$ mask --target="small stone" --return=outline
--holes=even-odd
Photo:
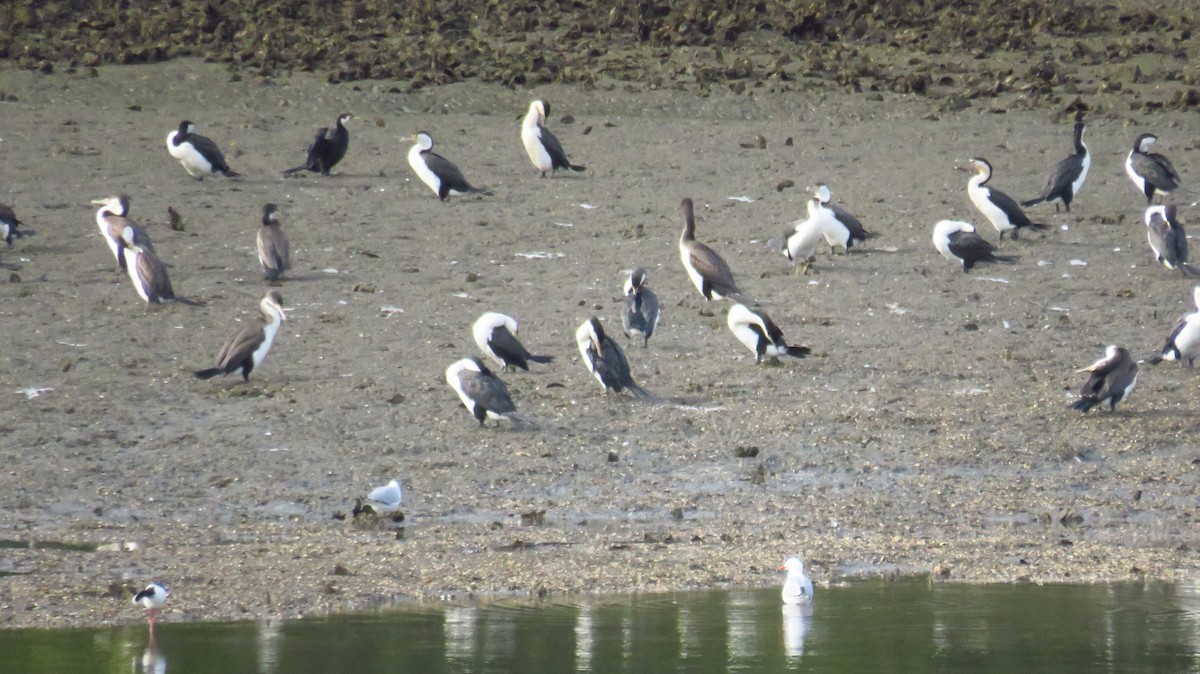
[[[473,283],[477,282],[479,278],[477,274],[473,272],[468,272],[465,277],[465,282],[469,283]]]
[[[619,460],[619,455],[615,452],[610,451],[607,455],[607,462],[612,463],[617,463]]]

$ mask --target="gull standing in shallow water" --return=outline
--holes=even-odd
[[[734,304],[728,312],[727,323],[730,330],[738,340],[756,355],[755,363],[759,365],[765,357],[775,359],[782,356],[805,358],[811,351],[808,346],[787,344],[782,331],[765,312],[752,310],[741,304]]]
[[[440,155],[432,151],[434,144],[432,137],[428,133],[420,132],[414,136],[415,143],[407,154],[408,164],[421,180],[444,202],[450,196],[457,196],[469,194],[479,194],[491,196],[491,192],[484,189],[474,187],[469,184],[458,167]]]
[[[1067,212],[1071,212],[1071,203],[1082,187],[1090,169],[1091,161],[1090,150],[1082,139],[1085,126],[1082,109],[1077,112],[1073,139],[1075,154],[1069,156],[1058,163],[1047,180],[1041,194],[1036,198],[1021,202],[1022,206],[1027,207],[1044,202],[1061,202]],[[1057,213],[1059,204],[1055,203]]]
[[[1174,326],[1159,354],[1150,360],[1150,364],[1157,364],[1165,360],[1172,361],[1177,361],[1190,368],[1194,366],[1195,359],[1200,356],[1200,286],[1196,286],[1193,290],[1193,299],[1197,310],[1180,318]]]
[[[212,140],[195,132],[195,125],[187,120],[183,120],[177,129],[168,134],[166,140],[167,148],[172,157],[178,160],[190,176],[199,180],[211,175],[223,175],[227,177],[239,177],[241,174],[231,169],[228,165],[222,152]]]
[[[505,419],[517,425],[529,424],[529,421],[517,415],[515,405],[505,383],[500,379],[476,357],[467,357],[453,363],[445,370],[445,379],[456,393],[466,408],[483,428],[487,419],[498,421]]]
[[[662,399],[634,383],[626,356],[620,346],[610,337],[606,335],[600,321],[592,316],[576,330],[577,345],[587,368],[607,392],[611,391],[619,393],[626,389],[635,397],[643,402],[662,403]]]
[[[782,600],[786,604],[802,604],[811,602],[813,598],[813,586],[811,580],[805,575],[803,561],[795,555],[786,559],[784,564],[780,566],[779,570],[788,572],[781,593]]]
[[[1130,395],[1136,386],[1138,373],[1138,365],[1127,349],[1110,344],[1107,348],[1104,357],[1076,372],[1089,372],[1090,376],[1081,389],[1081,398],[1070,406],[1086,414],[1094,406],[1107,404],[1110,412],[1115,410],[1116,405]]]
[[[1047,225],[1030,221],[1016,201],[1005,193],[987,185],[992,176],[992,167],[986,159],[976,157],[968,160],[967,167],[957,167],[961,170],[973,170],[977,173],[968,181],[968,194],[973,204],[992,224],[999,233],[1002,241],[1005,234],[1011,233],[1011,239],[1019,239],[1019,230],[1027,228],[1041,230],[1049,229]]]
[[[942,220],[935,224],[932,241],[938,252],[947,259],[962,264],[964,273],[969,272],[976,264],[984,262],[992,263],[999,262],[1011,263],[1017,259],[1013,256],[997,255],[994,246],[977,234],[974,227],[968,223],[960,221]]]
[[[532,362],[544,364],[552,361],[554,357],[531,354],[516,337],[518,326],[516,320],[509,316],[498,312],[487,312],[479,317],[472,327],[473,339],[482,352],[497,363],[505,370],[512,366],[528,371],[528,362]]]
[[[706,300],[729,298],[742,303],[753,304],[738,288],[731,271],[724,259],[711,248],[695,239],[695,223],[693,202],[689,197],[681,201],[685,222],[679,243],[680,257],[686,272],[697,289]]]
[[[1144,133],[1138,136],[1131,151],[1127,157],[1125,167],[1127,174],[1137,189],[1146,196],[1147,204],[1151,203],[1155,192],[1166,194],[1178,188],[1180,183],[1180,177],[1171,163],[1165,156],[1149,151],[1158,138],[1154,134]]]
[[[134,596],[133,603],[146,609],[149,621],[149,628],[152,633],[156,620],[169,595],[168,589],[163,585],[156,582],[152,582]]]
[[[260,301],[259,307],[262,317],[260,321],[240,328],[226,341],[219,353],[217,366],[196,371],[195,376],[200,379],[207,379],[220,375],[226,375],[241,369],[243,381],[247,381],[251,372],[262,363],[270,349],[282,321],[286,319],[282,305],[282,297],[278,290],[271,289]]]
[[[544,178],[558,169],[569,169],[578,173],[587,170],[585,166],[572,164],[567,158],[559,141],[545,126],[545,121],[550,109],[549,103],[542,100],[533,100],[522,123],[521,136],[524,147],[531,161]]]

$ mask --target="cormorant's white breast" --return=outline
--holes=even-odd
[[[177,129],[167,135],[166,142],[169,153],[181,163],[190,176],[200,180],[210,175],[223,175],[227,177],[237,177],[242,175],[229,167],[222,152],[212,140],[195,132],[195,125],[187,120],[183,120]]]
[[[568,159],[559,141],[545,126],[546,117],[549,113],[549,103],[542,100],[534,100],[531,104],[522,124],[521,134],[522,142],[531,161],[543,178],[557,169],[568,169],[578,172],[586,170],[585,166],[572,164]]]

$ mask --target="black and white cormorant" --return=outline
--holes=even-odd
[[[353,118],[352,113],[343,113],[337,117],[334,128],[322,127],[318,129],[312,142],[309,147],[305,164],[284,171],[283,175],[290,175],[303,171],[308,171],[328,176],[332,168],[341,161],[347,152],[350,136],[344,124]]]
[[[631,340],[634,336],[643,338],[643,348],[648,347],[648,341],[657,327],[660,317],[660,309],[657,295],[646,285],[648,279],[646,269],[639,267],[633,271],[624,283],[624,300],[622,316],[622,325],[625,336]]]
[[[831,193],[827,185],[820,184],[809,189],[815,196],[816,215],[822,220],[821,227],[824,237],[832,252],[839,248],[848,253],[850,247],[863,244],[868,239],[878,235],[867,231],[856,217],[837,205],[830,204]],[[810,208],[810,217],[813,217],[813,209]]]
[[[498,425],[500,420],[507,420],[521,426],[530,422],[516,414],[515,405],[505,383],[490,370],[476,357],[471,356],[452,363],[445,371],[446,381],[454,390],[466,408],[483,427],[487,419],[497,420]]]
[[[110,249],[121,270],[128,270],[127,257],[125,251],[127,247],[135,245],[152,253],[156,251],[146,230],[129,218],[129,198],[123,194],[102,199],[91,200],[91,204],[100,206],[96,214],[96,220],[100,233]]]
[[[195,132],[195,125],[187,120],[183,120],[177,129],[167,135],[166,142],[169,153],[180,162],[190,176],[199,180],[211,175],[223,175],[227,177],[239,177],[241,174],[231,169],[226,162],[224,155],[212,140]]]
[[[170,301],[197,307],[200,303],[187,298],[177,296],[174,291],[165,265],[152,249],[136,244],[130,244],[126,241],[122,247],[123,258],[126,263],[128,275],[138,294],[147,304],[160,304]]]
[[[9,206],[4,204],[0,204],[0,239],[3,239],[7,247],[11,248],[13,244],[13,239],[22,237],[25,234],[17,229],[22,223],[17,217],[13,209]]]
[[[1016,261],[1016,256],[997,255],[993,245],[978,235],[972,225],[963,221],[942,220],[935,224],[932,239],[934,246],[941,255],[947,259],[962,264],[964,273],[969,272],[974,265],[981,263],[1003,262],[1008,263]]]
[[[1089,149],[1082,139],[1086,127],[1082,111],[1077,111],[1073,140],[1075,152],[1058,163],[1048,178],[1040,195],[1036,198],[1021,202],[1022,206],[1027,207],[1044,202],[1061,202],[1068,214],[1071,209],[1071,203],[1083,185],[1091,165],[1091,157]],[[1056,203],[1056,213],[1060,206]]]
[[[1128,350],[1111,344],[1107,349],[1104,357],[1076,372],[1089,372],[1090,376],[1082,387],[1079,400],[1072,404],[1071,408],[1085,413],[1095,406],[1107,404],[1110,411],[1114,410],[1117,404],[1129,396],[1136,386],[1138,373],[1138,365]]]
[[[258,256],[264,273],[264,279],[270,282],[275,282],[287,271],[291,268],[291,255],[289,239],[283,230],[280,222],[276,205],[271,203],[264,205],[261,224],[256,240]]]
[[[728,313],[727,320],[728,328],[738,340],[755,354],[755,363],[760,364],[764,358],[776,359],[782,356],[789,356],[802,359],[812,351],[808,346],[787,344],[783,332],[764,311],[755,312],[741,303],[732,305]]]
[[[695,225],[693,201],[689,198],[684,198],[681,203],[685,221],[679,244],[681,261],[689,277],[697,289],[706,300],[718,300],[726,298],[745,303],[752,303],[738,288],[728,265],[722,257],[711,248],[695,239]]]
[[[599,320],[592,316],[576,330],[577,345],[587,368],[602,386],[606,393],[610,391],[618,393],[626,390],[642,402],[661,403],[661,399],[634,382],[629,365],[623,350],[611,337],[607,336]]]
[[[1155,193],[1169,193],[1179,187],[1180,177],[1171,163],[1164,155],[1149,152],[1158,137],[1153,134],[1143,133],[1138,136],[1125,162],[1125,169],[1133,184],[1146,196],[1147,204],[1151,203]]]
[[[1178,219],[1176,206],[1173,204],[1149,206],[1144,213],[1144,221],[1147,228],[1147,237],[1150,246],[1155,255],[1156,261],[1171,270],[1178,269],[1188,276],[1200,276],[1200,272],[1188,262],[1188,240],[1182,224]]]
[[[1197,310],[1180,318],[1174,326],[1159,354],[1150,360],[1150,364],[1157,364],[1165,360],[1170,361],[1176,361],[1190,368],[1194,366],[1195,359],[1200,356],[1200,286],[1196,286],[1193,290],[1193,300]]]
[[[545,121],[550,109],[549,103],[542,100],[534,100],[530,105],[529,110],[522,123],[521,137],[528,156],[543,178],[559,169],[569,169],[578,173],[587,170],[585,166],[572,164],[567,158],[559,141],[545,126]]]
[[[973,170],[977,173],[968,182],[968,193],[971,201],[976,207],[992,224],[999,233],[1001,241],[1006,233],[1010,233],[1013,239],[1019,239],[1019,230],[1027,228],[1041,230],[1049,229],[1047,225],[1030,221],[1016,201],[1005,193],[987,185],[992,176],[992,167],[986,159],[976,157],[968,160],[967,167],[958,167],[963,170]]]
[[[248,381],[251,372],[260,365],[266,357],[281,324],[286,318],[282,305],[283,301],[279,290],[272,289],[258,302],[262,320],[241,327],[230,336],[220,350],[216,367],[195,371],[196,378],[207,379],[220,375],[226,375],[240,370],[244,381]]]
[[[516,320],[509,316],[498,312],[487,312],[479,317],[472,327],[474,341],[482,352],[506,370],[511,366],[527,371],[529,362],[546,364],[553,360],[552,356],[535,355],[529,352],[517,338],[518,326]]]
[[[408,164],[421,180],[444,202],[449,197],[471,194],[493,195],[488,190],[471,186],[467,181],[458,167],[440,155],[432,151],[434,144],[432,137],[428,133],[420,132],[414,137],[415,143],[407,154]]]

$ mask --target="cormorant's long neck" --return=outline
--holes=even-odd
[[[1074,138],[1074,142],[1075,150],[1077,155],[1085,155],[1088,151],[1087,147],[1083,144],[1082,139],[1085,124],[1079,123],[1075,125]]]

